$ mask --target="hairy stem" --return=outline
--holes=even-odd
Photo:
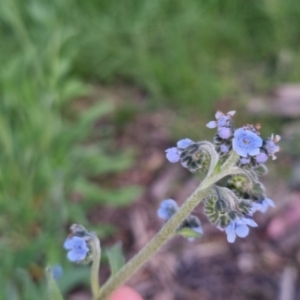
[[[199,203],[211,193],[211,186],[221,179],[225,176],[229,175],[229,171],[236,163],[238,158],[235,154],[231,154],[225,163],[218,174],[214,174],[204,179],[197,189],[193,192],[180,208],[143,249],[137,254],[104,284],[95,300],[106,300],[116,288],[124,283],[141,267],[173,236],[177,229],[182,223],[192,212]]]
[[[91,245],[93,253],[93,260],[91,268],[91,286],[93,297],[93,299],[97,299],[97,294],[98,296],[100,288],[99,285],[99,272],[101,253],[101,249],[99,239],[95,236],[91,241]]]

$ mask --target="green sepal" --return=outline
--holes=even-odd
[[[125,263],[125,259],[122,250],[122,244],[123,243],[119,242],[112,247],[106,250],[106,255],[108,259],[111,271],[111,275],[114,275]]]
[[[185,228],[182,228],[176,231],[176,233],[186,238],[199,238],[203,236],[192,229],[187,227],[183,227]]]

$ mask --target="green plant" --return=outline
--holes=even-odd
[[[83,224],[90,224],[86,217],[88,210],[92,205],[101,204],[118,206],[125,205],[135,197],[140,190],[135,187],[120,188],[116,191],[109,187],[100,187],[92,182],[93,178],[121,171],[131,165],[132,153],[112,148],[110,124],[97,129],[93,124],[104,116],[112,115],[114,107],[105,100],[96,99],[84,110],[76,111],[71,101],[81,96],[91,94],[91,88],[73,75],[71,70],[74,59],[76,42],[76,30],[69,25],[65,26],[64,17],[69,1],[51,3],[33,1],[26,3],[11,0],[0,4],[3,8],[1,15],[1,49],[6,55],[0,59],[3,71],[0,76],[0,223],[0,252],[5,254],[0,256],[1,274],[0,299],[34,299],[33,294],[42,297],[38,287],[34,288],[34,281],[40,282],[46,263],[56,263],[62,256],[61,250],[57,252],[55,244],[62,239],[61,228],[74,218],[79,218]],[[74,192],[81,199],[77,202],[71,201]],[[19,273],[26,274],[20,279]],[[77,275],[73,283],[79,280]],[[107,233],[102,228],[102,235]],[[94,229],[99,232],[99,226]]]

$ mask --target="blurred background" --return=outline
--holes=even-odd
[[[263,137],[275,133],[282,135],[282,150],[277,161],[267,163],[270,171],[264,182],[269,196],[278,205],[265,215],[257,213],[255,218],[260,227],[252,230],[249,238],[237,240],[235,244],[228,244],[225,235],[209,224],[200,207],[195,212],[202,220],[205,236],[192,244],[180,237],[173,240],[127,283],[148,300],[270,299],[291,300],[300,299],[299,263],[300,257],[300,2],[296,0],[233,1],[215,0],[126,0],[122,1],[68,0],[0,0],[0,217],[0,299],[21,300],[46,299],[44,269],[46,265],[60,264],[65,271],[58,283],[68,300],[89,299],[89,268],[73,265],[67,261],[62,245],[71,223],[79,223],[96,232],[101,239],[103,252],[100,276],[102,282],[109,277],[106,250],[120,240],[127,259],[143,247],[162,225],[156,214],[160,201],[172,197],[181,204],[199,183],[199,179],[178,166],[169,164],[164,157],[164,150],[175,144],[178,139],[188,137],[195,140],[212,139],[214,133],[204,127],[218,109],[222,111],[237,110],[236,125],[261,122]]]

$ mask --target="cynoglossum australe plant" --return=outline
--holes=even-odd
[[[191,214],[197,205],[203,201],[204,211],[211,223],[226,233],[228,242],[233,243],[237,236],[243,238],[249,234],[249,227],[259,226],[253,219],[253,214],[257,211],[265,212],[269,206],[274,206],[274,202],[266,196],[265,190],[260,180],[260,176],[266,173],[267,169],[264,165],[270,155],[275,160],[275,153],[280,150],[276,143],[281,139],[278,135],[263,139],[259,133],[260,125],[247,124],[242,127],[235,129],[233,119],[235,111],[231,111],[225,114],[219,111],[216,114],[216,121],[211,121],[206,126],[210,128],[216,128],[217,132],[212,143],[205,141],[195,142],[187,138],[178,141],[176,146],[166,150],[166,157],[172,163],[180,162],[182,166],[192,172],[204,172],[204,178],[197,188],[179,208],[174,199],[167,199],[163,201],[158,209],[158,217],[164,220],[165,224],[161,229],[143,249],[111,276],[100,289],[96,270],[99,265],[100,253],[100,243],[95,235],[89,232],[80,225],[72,224],[71,233],[65,243],[65,248],[69,250],[68,259],[81,264],[92,260],[91,283],[94,300],[106,300],[115,289],[129,278],[171,238],[178,233],[191,240],[204,235],[200,221],[197,217]]]

